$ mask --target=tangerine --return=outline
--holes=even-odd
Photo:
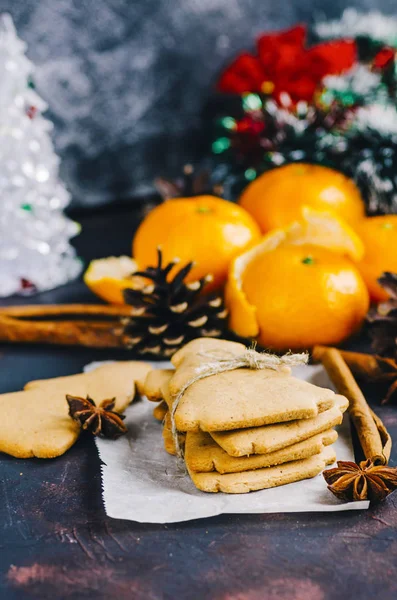
[[[157,247],[161,246],[164,264],[178,257],[184,264],[194,260],[194,266],[185,281],[190,282],[211,274],[213,278],[212,288],[219,287],[225,283],[229,264],[234,257],[243,251],[252,243],[260,238],[260,229],[252,217],[243,208],[228,201],[210,195],[196,196],[198,197],[171,199],[166,201],[152,210],[139,226],[133,241],[133,256],[141,269],[157,264]]]
[[[380,286],[377,280],[385,271],[389,271],[397,273],[397,215],[383,215],[381,216],[369,217],[363,220],[357,225],[356,230],[364,244],[365,252],[364,257],[357,265],[368,287],[370,294],[372,300],[377,302],[387,300],[389,296],[385,290]]]
[[[325,166],[301,163],[296,163],[276,168],[261,175],[246,188],[240,197],[239,204],[249,212],[257,222],[264,233],[276,228],[280,228],[285,226],[301,217],[302,206],[306,205],[321,211],[332,211],[352,225],[365,216],[364,205],[359,191],[353,181],[341,173]]]

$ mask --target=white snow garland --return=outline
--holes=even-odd
[[[360,64],[355,66],[350,70],[342,75],[329,75],[323,78],[323,82],[326,87],[339,92],[351,91],[353,93],[364,96],[373,92],[381,85],[381,78],[380,74],[373,72],[365,65]]]
[[[356,112],[354,122],[354,127],[359,130],[373,129],[384,135],[397,135],[397,112],[394,105],[374,104],[359,108]]]
[[[371,11],[367,13],[361,13],[352,8],[345,9],[339,20],[319,22],[313,26],[316,32],[321,38],[330,38],[345,37],[352,38],[361,35],[368,36],[376,40],[381,41],[395,47],[397,46],[397,17],[389,15],[385,15],[378,11]]]

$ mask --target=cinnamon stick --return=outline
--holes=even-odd
[[[4,307],[0,307],[0,316],[4,315],[9,316],[22,318],[31,317],[41,317],[69,315],[93,316],[116,317],[129,316],[133,315],[135,311],[133,307],[129,305],[74,304],[47,305],[8,306]]]
[[[321,354],[321,360],[330,378],[339,392],[348,398],[349,402],[349,414],[355,426],[362,449],[366,458],[371,458],[375,464],[387,464],[390,457],[391,443],[391,438],[379,417],[375,416],[367,403],[365,398],[353,376],[340,351],[334,348],[327,348],[320,351],[315,348],[313,353],[316,358]]]
[[[381,377],[384,372],[380,366],[376,355],[342,350],[338,350],[343,359],[355,376],[368,380],[373,380]],[[312,358],[314,362],[322,362],[322,358],[324,354],[329,348],[324,346],[315,346],[312,353]]]
[[[74,320],[64,321],[36,321],[22,320],[0,314],[0,342],[38,343],[68,345],[76,345],[101,348],[103,347],[122,348],[126,346],[126,342],[122,334],[120,322],[116,320],[109,322],[99,322]]]
[[[385,464],[388,464],[390,457],[392,446],[392,439],[381,419],[370,409],[373,418],[378,430],[383,448],[383,454],[386,460]]]

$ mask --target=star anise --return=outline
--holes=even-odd
[[[125,416],[113,411],[116,398],[104,400],[98,407],[90,397],[85,398],[68,395],[66,395],[66,399],[69,405],[69,415],[76,421],[80,423],[82,429],[90,431],[94,435],[101,435],[106,438],[115,439],[127,432],[127,429],[123,422]]]
[[[370,458],[358,464],[347,461],[339,461],[336,468],[325,470],[323,473],[324,478],[328,485],[328,489],[338,498],[345,501],[354,501],[369,500],[374,503],[383,500],[389,494],[397,489],[397,468],[384,465],[376,466]]]

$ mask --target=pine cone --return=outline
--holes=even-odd
[[[158,263],[156,267],[150,267],[133,275],[149,279],[152,283],[140,290],[128,289],[124,290],[124,297],[126,302],[134,307],[141,314],[125,319],[124,324],[124,333],[128,340],[128,346],[141,355],[149,354],[159,357],[170,357],[183,345],[196,337],[220,337],[227,329],[227,311],[224,307],[222,297],[216,294],[208,296],[203,295],[202,291],[205,286],[212,278],[207,276],[197,281],[187,283],[183,282],[194,264],[190,262],[170,277],[171,272],[177,263],[177,259],[162,267],[162,250],[158,250]]]
[[[387,292],[390,296],[389,300],[380,304],[369,312],[367,318],[374,351],[380,355],[397,359],[397,273],[385,272],[378,280],[380,284]]]
[[[364,131],[353,132],[345,137],[345,146],[339,158],[341,170],[355,180],[363,196],[366,206],[368,215],[387,214],[397,214],[397,181],[395,177],[397,166],[397,135],[387,135],[370,128]],[[338,150],[333,151],[337,159]]]
[[[163,200],[179,197],[192,197],[200,195],[213,195],[222,197],[223,191],[222,186],[218,183],[211,181],[211,174],[209,169],[202,169],[197,173],[192,164],[186,164],[183,168],[182,175],[174,180],[170,180],[160,177],[156,177],[154,184]]]

